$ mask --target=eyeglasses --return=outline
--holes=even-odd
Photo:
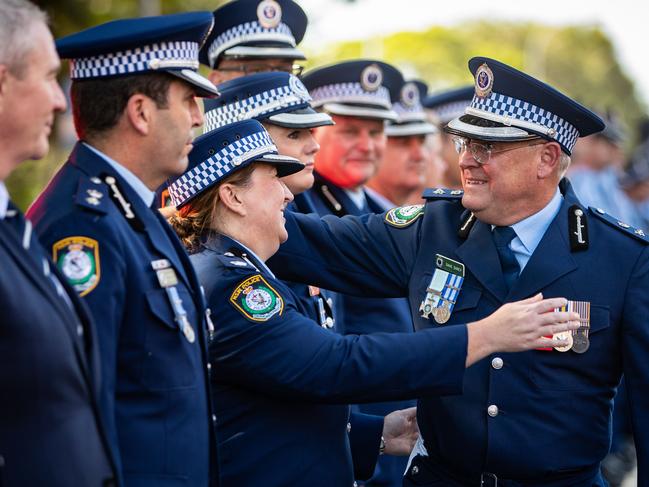
[[[464,137],[456,136],[453,139],[456,152],[460,155],[468,150],[476,162],[482,165],[486,164],[490,161],[492,154],[507,152],[525,147],[529,147],[546,143],[543,139],[535,139],[536,143],[520,145],[513,147],[509,147],[497,150],[494,149],[493,144],[487,143],[480,143]]]
[[[221,67],[215,68],[219,71],[228,72],[241,72],[246,75],[258,73],[279,71],[282,72],[289,72],[296,76],[300,76],[304,70],[304,66],[294,63],[288,71],[286,65],[276,65],[261,63],[259,64],[243,64],[236,66]]]

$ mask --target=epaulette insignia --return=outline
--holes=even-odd
[[[96,287],[99,282],[101,273],[100,270],[99,245],[96,240],[82,236],[72,236],[60,240],[54,243],[52,249],[52,259],[58,268],[79,295],[83,296],[89,293]]]
[[[463,194],[462,190],[449,189],[443,188],[428,188],[422,193],[422,198],[429,200],[438,199],[445,199],[449,200],[458,199],[462,198]]]
[[[78,205],[96,212],[103,213],[107,213],[108,211],[107,204],[109,199],[106,188],[97,178],[80,178],[75,198],[75,203]]]
[[[247,268],[256,269],[254,266],[250,265],[247,261],[236,255],[231,252],[226,252],[223,254],[217,254],[218,259],[225,267],[236,268]]]
[[[628,224],[621,221],[606,213],[603,209],[599,208],[589,207],[589,210],[596,216],[611,226],[618,229],[635,238],[645,243],[649,243],[649,238],[643,229],[635,228]]]
[[[394,227],[403,228],[408,226],[424,213],[424,205],[420,204],[393,208],[385,214],[385,222]]]
[[[275,289],[265,280],[263,276],[256,274],[242,281],[235,289],[230,297],[230,301],[237,310],[248,319],[257,322],[264,322],[269,320],[273,316],[278,313],[281,315],[284,305],[283,299]]]

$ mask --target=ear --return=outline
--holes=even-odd
[[[224,183],[218,188],[219,199],[228,210],[242,217],[247,215],[247,211],[241,194],[242,188],[230,183]]]
[[[537,167],[537,177],[540,179],[545,179],[553,176],[558,173],[558,169],[562,151],[558,143],[554,142],[549,142],[542,145],[540,149],[539,159]]]
[[[129,98],[125,110],[125,115],[129,123],[135,131],[144,136],[149,134],[151,130],[151,124],[153,120],[154,113],[156,106],[154,101],[145,95],[143,94],[136,93]]]

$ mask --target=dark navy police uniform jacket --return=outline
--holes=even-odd
[[[344,334],[363,334],[381,332],[413,332],[414,328],[407,300],[403,298],[371,298],[348,295],[337,295],[336,309],[340,315],[338,319],[339,331]],[[308,193],[318,214],[322,216],[332,214],[337,216],[354,215],[360,216],[365,213],[383,213],[384,209],[369,194],[365,193],[367,208],[360,210],[344,190],[328,180],[322,175],[315,173],[315,185]],[[379,459],[376,471],[367,486],[401,487],[401,478],[406,467],[407,458],[403,457],[386,456]],[[352,411],[369,414],[385,415],[395,410],[416,406],[414,401],[393,401],[395,402],[354,405]]]
[[[50,277],[45,275],[43,261],[47,254],[34,237],[30,239],[27,252],[24,247],[25,221],[17,211],[15,216],[0,219],[0,382],[0,487],[40,486],[65,487],[73,485],[104,487],[116,484],[109,480],[115,476],[104,427],[100,418],[98,398],[99,364],[95,331],[86,309],[70,288],[65,287],[62,275],[57,278],[67,293],[67,300],[58,294]],[[56,273],[54,266],[50,264],[49,271]]]
[[[53,251],[54,260],[65,269],[67,278],[83,296],[96,320],[103,368],[102,402],[112,443],[118,453],[126,486],[196,486],[208,484],[211,440],[213,433],[209,404],[204,306],[199,284],[184,249],[171,229],[157,212],[145,206],[142,200],[105,160],[82,144],[77,144],[69,159],[30,209],[30,214],[46,248]],[[181,331],[169,298],[172,286],[194,334],[193,342]],[[115,180],[116,190],[106,182]],[[77,270],[80,278],[74,279]]]
[[[424,468],[409,469],[413,485],[441,485],[451,476],[464,485],[478,485],[483,472],[536,485],[602,485],[596,474],[609,447],[611,402],[623,371],[627,382],[639,462],[639,485],[648,486],[649,438],[649,294],[649,252],[644,232],[628,229],[598,211],[581,207],[566,180],[560,186],[565,199],[559,212],[508,295],[489,225],[477,221],[466,235],[468,215],[457,196],[431,194],[424,209],[399,228],[386,223],[385,216],[371,215],[338,219],[286,214],[289,238],[270,263],[280,277],[295,280],[303,279],[338,291],[363,295],[408,296],[417,330],[449,330],[457,324],[483,318],[506,302],[522,299],[542,291],[545,297],[559,296],[591,303],[590,328],[590,348],[584,354],[542,350],[488,357],[467,370],[463,395],[444,397],[424,396],[419,402],[418,421],[429,457],[418,458],[442,484],[431,481],[417,483],[417,476]],[[433,275],[437,253],[460,262],[466,267],[465,279],[449,321],[442,325],[421,316],[419,309]],[[582,209],[587,225],[588,246],[571,252],[570,209],[576,205]]]
[[[212,378],[213,398],[218,418],[218,433],[223,487],[289,486],[306,484],[317,487],[352,486],[354,479],[347,432],[348,402],[400,399],[418,394],[457,393],[461,391],[466,357],[466,327],[450,327],[437,333],[390,335],[343,336],[323,328],[309,318],[302,303],[284,283],[276,278],[240,244],[226,237],[211,236],[204,244],[202,250],[190,257],[205,288],[209,306],[219,321],[210,348],[211,361],[217,373]]]

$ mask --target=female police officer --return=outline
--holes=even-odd
[[[563,343],[542,336],[577,327],[567,319],[576,319],[576,315],[551,311],[567,302],[562,297],[543,301],[538,297],[506,305],[485,319],[468,325],[428,330],[415,334],[376,334],[364,336],[342,336],[328,331],[307,317],[304,307],[289,288],[274,276],[264,263],[287,237],[283,213],[293,196],[279,178],[300,171],[304,165],[292,158],[278,155],[275,145],[259,122],[250,119],[215,130],[195,139],[188,170],[168,187],[180,214],[171,221],[189,249],[217,326],[211,345],[213,397],[217,413],[222,482],[223,486],[294,486],[306,480],[313,486],[352,486],[353,478],[347,435],[347,407],[334,404],[395,399],[431,394],[461,393],[464,368],[495,351],[517,351]]]

